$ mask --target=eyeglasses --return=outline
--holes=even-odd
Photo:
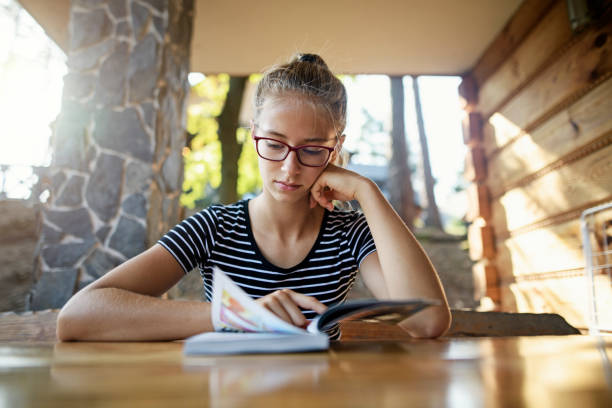
[[[320,167],[325,165],[328,161],[332,152],[336,149],[332,147],[317,145],[304,145],[293,147],[283,142],[270,138],[260,137],[253,135],[256,145],[256,151],[261,158],[272,161],[281,161],[285,160],[291,151],[295,151],[300,164],[309,167]]]

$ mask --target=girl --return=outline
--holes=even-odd
[[[318,55],[303,54],[265,74],[256,91],[252,138],[258,154],[263,190],[256,198],[225,206],[212,206],[180,223],[151,248],[114,269],[76,294],[62,309],[58,318],[58,338],[62,340],[171,340],[213,330],[210,311],[213,266],[218,266],[260,304],[286,321],[301,327],[331,304],[344,300],[359,269],[366,286],[380,299],[426,298],[439,300],[442,305],[426,309],[400,324],[413,337],[438,337],[450,326],[450,314],[443,290],[432,264],[412,234],[371,180],[333,164],[339,156],[345,138],[346,108],[346,90]],[[207,302],[166,300],[158,298],[197,265],[202,275]],[[363,212],[337,210],[332,200],[357,200]]]

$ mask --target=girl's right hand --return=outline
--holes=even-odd
[[[284,289],[275,291],[255,301],[260,304],[283,320],[298,327],[305,328],[309,322],[301,312],[300,308],[312,310],[319,314],[323,313],[328,308],[315,298],[294,291],[289,289]]]

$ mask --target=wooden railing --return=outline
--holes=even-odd
[[[552,314],[482,312],[452,309],[452,325],[444,337],[488,337],[511,336],[564,335],[581,334],[578,330],[567,323],[560,315]],[[0,314],[0,342],[18,341],[23,342],[56,342],[56,324],[58,308],[34,312],[18,313],[9,312]],[[346,321],[341,324],[343,341],[402,340],[410,339],[409,335],[398,326],[363,322],[359,321]]]

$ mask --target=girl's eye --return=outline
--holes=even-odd
[[[323,153],[325,149],[319,148],[305,148],[300,150],[304,153],[308,155],[319,155]]]
[[[284,145],[270,141],[266,141],[266,147],[271,149],[280,150],[284,149],[285,147]]]

